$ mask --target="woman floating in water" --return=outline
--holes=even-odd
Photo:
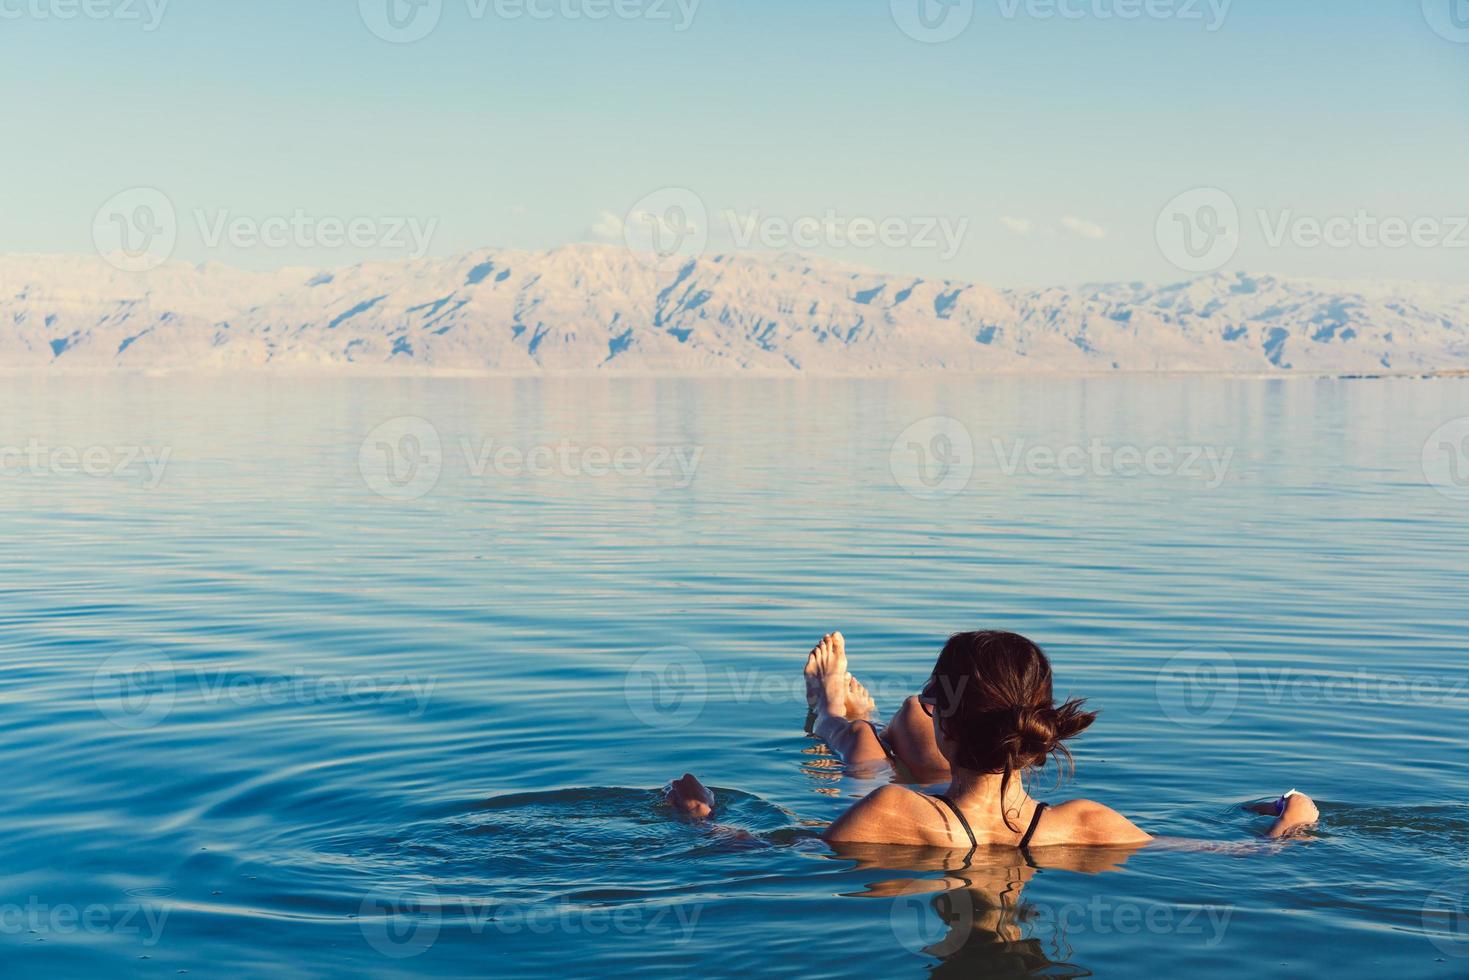
[[[1053,806],[1033,800],[1025,790],[1024,777],[1050,760],[1072,762],[1065,743],[1087,729],[1097,717],[1078,700],[1054,703],[1051,665],[1038,645],[1014,633],[984,631],[954,635],[946,644],[922,693],[907,699],[883,731],[866,719],[874,704],[864,687],[849,674],[843,635],[830,633],[810,652],[805,669],[814,731],[851,767],[888,760],[929,782],[950,781],[946,793],[931,797],[897,784],[883,786],[850,808],[822,836],[832,843],[932,846],[973,851],[981,847],[1017,847],[1027,856],[1029,848],[1063,845],[1137,846],[1153,838],[1113,809],[1088,800],[1075,800]],[[1311,798],[1293,791],[1268,810],[1276,818],[1265,837],[1284,837],[1313,825],[1320,816]],[[672,807],[700,820],[712,814],[715,797],[693,775],[686,775],[668,786],[664,795]]]

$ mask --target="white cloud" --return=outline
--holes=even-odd
[[[1095,223],[1075,217],[1068,216],[1062,219],[1061,224],[1069,232],[1078,237],[1091,240],[1101,240],[1107,237],[1106,229]]]
[[[608,241],[621,241],[624,233],[624,218],[612,212],[604,210],[600,214],[598,219],[591,227],[592,234],[597,238]]]
[[[1002,216],[999,222],[1012,232],[1023,237],[1029,235],[1033,229],[1033,224],[1029,219],[1006,216]]]

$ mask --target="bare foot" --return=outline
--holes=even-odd
[[[876,709],[876,703],[864,685],[853,676],[848,675],[848,688],[846,696],[846,717],[851,721],[865,720],[869,719]]]
[[[715,801],[714,794],[700,783],[698,779],[691,774],[686,774],[679,779],[674,780],[664,788],[664,801],[677,811],[684,813],[696,819],[706,819],[711,815]]]
[[[849,682],[843,637],[839,632],[825,636],[810,653],[805,669],[810,707],[818,715],[824,714],[839,718],[845,716]]]

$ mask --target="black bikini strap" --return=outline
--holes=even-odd
[[[892,747],[884,737],[883,733],[875,723],[864,719],[861,723],[866,724],[871,730],[874,737],[884,752],[889,762],[896,766],[899,761]]]
[[[948,806],[957,818],[967,835],[971,843],[971,858],[977,847],[977,839],[964,815],[954,802],[946,795],[940,794],[936,798]]]
[[[1023,851],[1027,850],[1037,829],[1042,816],[1047,808],[1047,803],[1037,803],[1032,820],[1025,834],[1019,843],[1019,848]]]

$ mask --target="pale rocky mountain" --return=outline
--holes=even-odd
[[[372,372],[536,373],[540,372],[852,374],[939,371],[986,373],[1214,372],[1260,374],[1419,374],[1469,370],[1469,288],[1407,283],[1353,284],[1220,274],[1172,285],[1125,284],[1005,292],[967,283],[878,274],[796,255],[704,257],[661,269],[626,249],[581,244],[545,252],[481,251],[450,259],[368,263],[334,271],[291,269],[268,273],[173,263],[144,274],[123,272],[97,257],[0,256],[0,371],[345,370]]]

